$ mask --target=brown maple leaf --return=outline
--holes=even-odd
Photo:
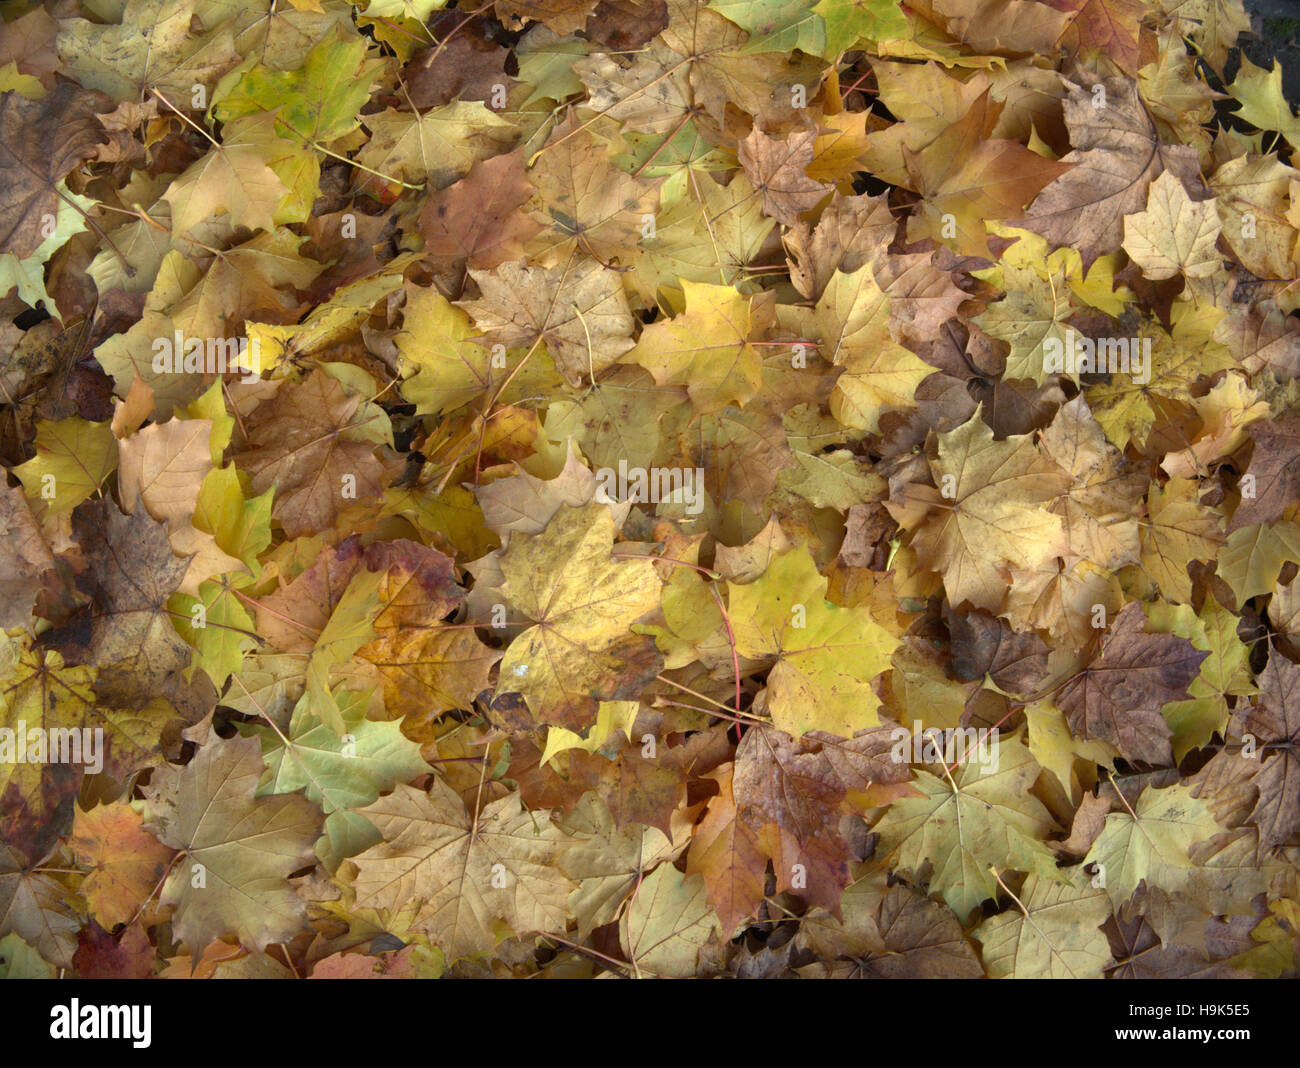
[[[157,957],[157,950],[151,943],[143,927],[137,923],[126,928],[118,935],[110,934],[92,918],[83,930],[79,932],[77,949],[72,961],[72,967],[79,978],[94,979],[147,979],[152,977]]]
[[[511,262],[501,263],[491,271],[469,271],[482,290],[482,299],[456,302],[471,315],[489,340],[510,346],[531,344],[542,337],[558,368],[571,385],[579,385],[586,376],[607,368],[633,346],[634,320],[618,274],[587,258],[576,264],[546,268]]]
[[[1017,214],[1046,186],[1068,169],[1063,164],[1040,157],[1015,141],[988,137],[1004,105],[992,101],[988,89],[974,101],[962,119],[951,125],[918,152],[903,148],[910,186],[923,196],[918,212],[908,220],[908,239],[914,243],[928,237],[942,241],[955,240],[959,254],[989,258],[985,220],[1006,220]]]
[[[1249,466],[1243,476],[1251,490],[1242,493],[1242,499],[1228,526],[1229,533],[1248,525],[1269,523],[1281,518],[1286,509],[1300,499],[1300,415],[1290,414],[1274,421],[1261,421],[1251,425],[1250,434],[1255,443]]]
[[[11,253],[21,258],[32,254],[45,238],[43,218],[54,217],[62,199],[54,186],[72,170],[94,154],[97,145],[104,140],[104,131],[94,113],[112,107],[106,96],[63,81],[50,93],[34,101],[13,90],[0,94],[0,206],[0,253]]]
[[[0,627],[31,626],[33,604],[43,585],[42,575],[55,567],[54,558],[43,534],[32,516],[25,495],[21,487],[0,487],[0,564]]]
[[[1274,651],[1259,678],[1260,694],[1253,702],[1234,714],[1233,733],[1237,736],[1254,735],[1259,766],[1250,780],[1258,788],[1259,796],[1248,821],[1259,828],[1261,852],[1287,841],[1300,829],[1300,668]]]
[[[467,32],[453,35],[455,22],[446,26],[446,37],[434,48],[423,48],[415,54],[406,66],[407,86],[411,103],[420,110],[440,106],[456,100],[489,102],[497,85],[508,86],[513,82],[506,73],[507,49]]]
[[[982,680],[987,674],[1001,688],[1011,693],[1027,695],[1035,692],[1048,673],[1048,646],[1036,632],[1016,633],[1003,619],[975,610],[964,615],[946,610],[952,641],[953,671],[957,678],[966,681]]]
[[[1115,746],[1126,759],[1166,765],[1172,761],[1171,731],[1160,710],[1167,703],[1188,698],[1188,687],[1209,653],[1195,649],[1189,640],[1174,635],[1145,633],[1146,617],[1140,605],[1132,601],[1120,611],[1102,642],[1100,655],[1082,674],[1070,680],[1062,689],[1057,704],[1066,713],[1071,731],[1081,739],[1097,739]]]
[[[738,145],[737,156],[761,198],[765,214],[788,226],[798,225],[800,213],[816,205],[827,191],[827,186],[807,176],[804,169],[813,160],[816,131],[802,131],[791,134],[785,141],[770,137],[756,126]]]
[[[169,701],[188,722],[196,722],[213,707],[215,692],[204,675],[187,682],[183,675],[191,660],[191,650],[175,629],[166,601],[180,586],[188,567],[188,558],[175,555],[169,541],[167,524],[153,521],[141,501],[130,516],[123,515],[110,501],[101,500],[79,505],[73,516],[73,529],[89,569],[78,577],[78,586],[90,595],[90,638],[87,662],[99,668],[94,692],[114,708],[143,709],[159,696]]]
[[[276,487],[272,516],[281,523],[288,538],[330,529],[348,505],[380,496],[394,467],[392,460],[377,455],[373,428],[355,418],[362,397],[348,394],[338,381],[317,368],[306,379],[258,406],[246,421],[248,448],[236,456],[236,463],[251,474],[254,494]]]
[[[1061,161],[1074,166],[1053,181],[1035,198],[1024,218],[1013,223],[1043,235],[1054,247],[1073,246],[1079,250],[1085,272],[1098,257],[1120,249],[1123,239],[1124,215],[1145,211],[1149,184],[1168,169],[1191,191],[1201,186],[1197,153],[1192,146],[1163,144],[1157,125],[1143,102],[1135,82],[1121,76],[1103,79],[1081,70],[1078,83],[1066,81],[1067,97],[1063,106],[1073,148]]]
[[[754,915],[764,898],[768,860],[762,846],[759,829],[750,823],[737,818],[733,789],[733,764],[727,764],[708,775],[718,783],[719,793],[710,799],[705,817],[696,827],[688,853],[687,875],[701,874],[705,881],[707,895],[725,930],[731,933],[744,920]]]
[[[798,221],[782,238],[789,258],[791,280],[802,295],[814,302],[819,299],[836,271],[846,274],[854,273],[869,262],[878,281],[885,285],[881,272],[890,259],[884,254],[896,235],[897,225],[885,195],[873,196],[866,194],[848,197],[836,191],[814,227]]]
[[[797,845],[798,858],[806,867],[806,898],[829,909],[837,909],[840,894],[849,879],[850,847],[841,832],[842,803],[850,790],[864,792],[874,783],[902,783],[911,777],[910,765],[890,759],[892,729],[883,727],[866,730],[847,741],[815,730],[798,739],[774,728],[753,727],[743,737],[737,749],[733,791],[738,818],[759,830],[770,824]],[[777,868],[778,885],[789,885],[792,873],[786,865]]]
[[[1139,51],[1140,26],[1147,9],[1141,0],[1047,0],[1053,9],[1073,15],[1072,19],[1063,39],[1087,51],[1103,53],[1127,74],[1136,78],[1140,64]]]
[[[260,744],[253,738],[220,739],[213,732],[190,764],[182,768],[169,765],[157,772],[145,792],[151,822],[161,843],[186,853],[186,863],[172,867],[159,895],[160,903],[178,908],[173,923],[176,936],[191,948],[191,955],[227,933],[234,932],[244,945],[261,951],[273,942],[286,941],[301,928],[307,906],[286,878],[313,858],[312,845],[320,833],[322,809],[299,793],[254,796],[263,771]],[[202,883],[193,878],[196,866],[204,870]]]
[[[309,567],[276,590],[260,598],[256,609],[258,631],[276,651],[287,653],[309,653],[318,635],[325,627],[353,577],[365,564],[359,536],[347,537],[338,547],[327,546]]]
[[[524,243],[541,229],[539,225],[518,211],[535,192],[525,175],[521,150],[475,163],[466,177],[429,197],[420,216],[420,229],[425,238],[425,255],[466,261],[473,268],[488,269],[521,256]]]
[[[558,35],[571,34],[582,30],[597,4],[597,0],[496,0],[495,7],[498,16],[506,25],[517,28],[533,22],[541,22]]]

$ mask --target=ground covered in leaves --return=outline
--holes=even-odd
[[[1281,74],[1238,58],[1239,0],[513,0],[445,8],[439,0],[49,0],[5,6],[0,50],[0,576],[0,973],[87,976],[1295,976],[1300,914],[1300,288],[1300,122],[1281,95]]]

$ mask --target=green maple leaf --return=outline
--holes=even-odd
[[[1058,878],[1055,858],[1042,840],[1054,822],[1044,806],[1028,792],[1041,768],[1017,736],[999,741],[996,768],[968,758],[948,778],[918,770],[913,783],[924,795],[895,800],[875,828],[881,837],[879,850],[892,856],[897,869],[918,873],[929,867],[931,893],[938,893],[959,916],[966,917],[980,902],[998,896],[999,888],[992,866],[1033,873],[1048,879]]]
[[[280,131],[290,132],[306,144],[319,146],[356,130],[360,124],[359,112],[369,98],[369,85],[380,64],[366,59],[367,43],[364,38],[346,39],[340,32],[321,41],[310,51],[301,69],[284,71],[258,66],[245,73],[226,97],[214,104],[214,114],[223,121],[275,110]]]
[[[853,46],[860,40],[880,41],[892,38],[907,38],[910,28],[907,18],[897,0],[821,0],[812,8],[825,22],[826,49],[822,54],[829,58],[837,56]]]
[[[983,957],[990,978],[1103,978],[1103,969],[1111,960],[1109,942],[1100,925],[1110,916],[1110,904],[1104,891],[1093,888],[1087,875],[1077,871],[1072,882],[1056,882],[1031,874],[1026,879],[1016,904],[1024,909],[1012,909],[983,921],[972,934],[983,945]]]
[[[342,737],[308,710],[308,703],[301,699],[294,709],[287,730],[258,726],[254,730],[261,739],[266,770],[258,789],[259,795],[292,793],[300,789],[325,812],[324,833],[315,846],[318,855],[332,871],[342,858],[356,855],[380,841],[379,831],[362,815],[352,810],[368,805],[399,782],[406,782],[433,770],[420,756],[420,746],[403,736],[399,722],[376,722],[365,719],[366,695],[343,691],[336,697],[345,731]]]
[[[1117,908],[1124,903],[1143,881],[1166,892],[1174,892],[1186,886],[1193,876],[1194,863],[1188,855],[1192,847],[1221,832],[1223,828],[1216,822],[1206,801],[1192,796],[1189,786],[1176,785],[1163,789],[1148,788],[1142,792],[1132,813],[1112,813],[1107,816],[1105,826],[1087,855],[1085,863],[1097,865],[1111,899]]]

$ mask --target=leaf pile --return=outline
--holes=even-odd
[[[98,976],[1296,976],[1300,917],[1300,169],[1300,122],[1281,95],[1281,74],[1240,59],[1237,0],[550,0],[447,7],[439,0],[86,0],[8,6],[0,36],[0,453],[11,477],[0,492],[0,967],[11,974]],[[30,759],[32,739],[84,737],[102,739],[96,759]]]

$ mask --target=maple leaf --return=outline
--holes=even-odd
[[[123,506],[132,511],[140,500],[152,517],[167,522],[170,543],[177,554],[191,558],[184,579],[178,588],[182,593],[198,595],[200,582],[220,573],[247,570],[241,561],[222,551],[210,533],[202,531],[193,523],[205,475],[212,469],[213,420],[206,419],[172,420],[165,424],[154,424],[119,442],[119,491]]]
[[[881,288],[869,263],[850,275],[838,270],[830,279],[814,309],[812,325],[822,344],[822,356],[845,369],[837,380],[830,404],[833,416],[845,426],[879,432],[881,409],[887,406],[907,406],[921,382],[935,369],[893,339],[891,328],[891,301]]]
[[[1147,500],[1148,522],[1141,532],[1143,566],[1169,599],[1184,601],[1191,600],[1192,586],[1187,567],[1194,560],[1214,559],[1223,545],[1222,518],[1199,502],[1194,495],[1194,484],[1188,479],[1172,479],[1164,488],[1151,487]]]
[[[881,40],[903,35],[907,23],[900,4],[892,0],[819,0],[812,10],[821,16],[825,23],[826,55],[838,54],[862,39]]]
[[[341,712],[345,735],[326,726],[299,701],[285,730],[258,727],[266,769],[258,794],[290,794],[302,789],[307,799],[320,804],[325,816],[322,836],[317,842],[316,851],[329,866],[336,867],[340,859],[363,851],[378,841],[378,832],[354,811],[376,800],[381,792],[431,770],[421,757],[418,745],[403,736],[398,723],[377,723],[364,719],[364,709],[358,704]]]
[[[295,390],[284,390],[256,408],[245,424],[248,448],[236,455],[236,464],[251,473],[254,493],[276,488],[272,515],[290,537],[317,532],[333,525],[350,500],[362,501],[381,494],[389,467],[374,450],[384,439],[382,426],[373,417],[353,421],[363,400],[359,395],[349,395],[339,382],[317,369]]]
[[[612,560],[613,522],[607,507],[593,502],[578,508],[562,507],[538,536],[513,539],[501,558],[506,594],[516,609],[535,623],[512,641],[501,663],[499,688],[522,693],[539,722],[554,723],[581,732],[594,720],[599,700],[623,700],[633,695],[658,671],[659,659],[652,642],[629,629],[659,604],[660,583],[650,559]]]
[[[3,652],[4,678],[0,685],[0,719],[5,727],[4,758],[0,763],[0,797],[21,801],[20,819],[5,822],[6,837],[25,831],[36,835],[36,843],[66,827],[72,816],[72,801],[82,781],[83,766],[72,760],[74,744],[82,762],[93,762],[95,756],[87,751],[92,738],[83,732],[112,722],[98,710],[94,689],[95,673],[91,668],[67,665],[61,653],[25,647],[27,643],[8,638]],[[63,759],[55,760],[50,750],[57,738]],[[116,748],[123,740],[111,734],[104,741]],[[18,742],[30,733],[30,743]]]
[[[1005,259],[1001,268],[1001,285],[1007,292],[1005,298],[993,304],[977,318],[981,330],[1010,345],[1004,373],[1007,378],[1027,379],[1041,385],[1046,382],[1049,374],[1044,356],[1050,344],[1069,345],[1067,319],[1072,311],[1066,287],[1051,275],[1044,277],[1031,267],[1023,267],[1009,263]]]
[[[456,302],[466,309],[489,340],[512,346],[545,340],[561,374],[573,385],[609,366],[634,345],[632,337],[633,321],[619,276],[588,259],[575,266],[538,267],[506,262],[489,271],[468,271],[483,292],[482,299]]]
[[[1148,788],[1143,790],[1131,812],[1113,813],[1107,816],[1105,827],[1085,858],[1085,864],[1105,867],[1105,890],[1116,908],[1123,904],[1143,882],[1169,890],[1179,890],[1191,880],[1193,863],[1189,855],[1191,848],[1221,831],[1204,801],[1192,797],[1187,786],[1176,785],[1161,789]]]
[[[659,38],[677,57],[673,63],[685,63],[695,104],[702,107],[716,122],[723,123],[728,103],[740,107],[766,128],[798,122],[798,110],[792,104],[798,97],[795,86],[803,86],[806,93],[820,82],[822,67],[813,57],[793,52],[774,63],[770,55],[746,52],[748,33],[698,0],[667,0],[669,21]]]
[[[737,156],[762,200],[765,213],[787,226],[798,225],[800,212],[816,205],[826,192],[825,185],[806,176],[806,168],[813,158],[815,133],[810,131],[798,132],[783,142],[768,136],[756,126],[738,145]]]
[[[791,280],[804,296],[814,300],[819,298],[835,270],[852,275],[864,262],[879,263],[886,259],[882,254],[894,237],[897,225],[883,197],[873,197],[866,194],[847,198],[836,191],[813,229],[802,223],[791,228],[782,239],[791,260]]]
[[[1234,714],[1234,727],[1239,735],[1252,734],[1260,748],[1260,765],[1251,780],[1260,792],[1249,820],[1260,828],[1260,850],[1271,848],[1290,838],[1300,826],[1300,775],[1295,748],[1300,726],[1297,709],[1300,703],[1294,691],[1300,679],[1300,667],[1274,654],[1259,677],[1261,695],[1252,703]],[[1268,757],[1264,755],[1270,749],[1281,750]]]
[[[910,778],[908,765],[891,759],[893,730],[886,728],[866,730],[847,740],[815,730],[797,738],[776,729],[756,726],[744,736],[737,749],[732,791],[738,825],[732,836],[761,835],[769,827],[791,838],[806,869],[808,897],[831,910],[837,909],[840,892],[849,880],[846,843],[839,826],[849,807],[845,804],[849,793],[865,794],[873,783],[894,784]],[[714,872],[710,882],[712,902],[720,873]],[[781,881],[788,879],[789,872],[776,867]],[[744,878],[744,872],[733,871],[731,878]]]
[[[1017,902],[1021,912],[1008,911],[981,922],[972,935],[981,942],[990,978],[1103,978],[1103,970],[1110,962],[1110,946],[1100,926],[1110,916],[1110,903],[1104,891],[1091,887],[1089,879],[1080,872],[1073,883],[1064,884],[1029,874]]]
[[[750,342],[772,318],[770,304],[744,296],[731,287],[682,281],[686,309],[678,317],[648,325],[634,348],[622,357],[624,362],[634,362],[651,372],[657,385],[684,385],[696,410],[706,415],[724,410],[729,404],[743,404],[755,396],[762,384],[761,360]]]
[[[110,979],[146,979],[152,977],[157,957],[157,950],[150,942],[144,928],[138,923],[124,929],[119,938],[114,938],[93,919],[80,934],[78,947],[71,964],[78,975],[87,978]]]
[[[996,766],[972,760],[944,779],[925,771],[918,771],[913,784],[923,796],[896,799],[876,826],[882,852],[896,855],[897,867],[919,873],[924,869],[932,871],[931,886],[962,919],[982,901],[997,895],[998,885],[988,866],[999,862],[1012,869],[1056,880],[1056,862],[1042,840],[1053,823],[1046,809],[1028,791],[1040,768],[1020,739],[1013,737],[998,741],[999,756]]]
[[[131,516],[125,516],[107,501],[98,501],[80,505],[73,516],[73,528],[92,571],[80,581],[91,597],[89,662],[97,667],[96,694],[116,707],[146,709],[156,698],[165,698],[184,717],[194,722],[211,708],[212,691],[195,680],[187,684],[181,673],[190,664],[190,650],[172,624],[166,601],[183,580],[189,563],[172,552],[165,524],[153,522],[139,503]]]
[[[1159,712],[1164,704],[1188,697],[1187,688],[1208,654],[1197,650],[1184,638],[1146,633],[1147,618],[1138,604],[1130,603],[1116,616],[1101,645],[1100,657],[1080,676],[1065,683],[1057,702],[1066,714],[1072,731],[1082,739],[1097,739],[1113,745],[1127,758],[1157,764],[1171,762],[1170,728]]]
[[[31,627],[33,603],[43,586],[43,573],[56,567],[53,554],[34,518],[21,488],[5,486],[0,493],[0,534],[4,546],[0,553],[0,625],[6,629],[16,626]]]
[[[807,551],[793,550],[773,558],[765,572],[755,581],[744,584],[728,583],[728,600],[737,651],[744,657],[778,657],[768,677],[767,705],[777,728],[796,736],[815,729],[850,739],[861,729],[876,725],[879,703],[870,686],[875,675],[885,669],[896,639],[875,621],[867,608],[843,608],[826,600],[826,583]]]
[[[1300,465],[1297,461],[1296,440],[1300,432],[1300,418],[1292,415],[1278,420],[1253,426],[1249,434],[1255,444],[1246,473],[1253,480],[1254,492],[1249,496],[1244,496],[1229,522],[1227,530],[1232,533],[1248,525],[1267,523],[1280,519],[1289,506],[1300,497]]]
[[[724,930],[733,932],[741,921],[752,916],[763,899],[766,882],[767,857],[762,850],[757,828],[738,818],[733,792],[733,768],[725,765],[710,776],[718,783],[719,794],[710,801],[705,817],[692,835],[686,875],[700,874],[704,877],[709,904],[713,907]]]
[[[1013,219],[1048,183],[1059,182],[1069,169],[1066,165],[1045,159],[1011,140],[987,138],[988,127],[1001,108],[992,108],[987,90],[971,106],[967,114],[919,151],[903,148],[911,188],[922,194],[921,211],[908,219],[908,239],[915,242],[928,236],[940,240],[947,238],[948,220],[952,220],[957,252],[977,256],[989,256],[984,220]]]
[[[652,134],[671,134],[679,126],[688,133],[695,130],[688,71],[681,62],[682,58],[657,39],[631,56],[615,56],[598,52],[584,56],[574,64],[574,69],[587,89],[590,106],[615,119],[631,131]]]
[[[949,909],[902,884],[886,886],[869,871],[846,889],[841,900],[842,919],[812,911],[802,920],[797,938],[827,962],[808,966],[800,974],[855,978],[979,978],[985,973],[956,916]]]
[[[672,833],[674,812],[682,801],[683,782],[680,768],[658,759],[646,759],[639,749],[610,744],[608,739],[604,746],[590,746],[593,752],[576,747],[553,758],[556,776],[544,775],[541,790],[521,785],[529,801],[568,810],[588,792],[594,792],[609,811],[616,825],[641,824],[659,829],[665,835]],[[597,724],[588,735],[600,727],[599,714]]]
[[[430,196],[421,213],[420,224],[425,240],[425,256],[466,260],[470,268],[489,269],[520,256],[525,242],[538,231],[537,223],[515,214],[534,192],[523,167],[522,150],[475,162],[465,177]]]
[[[1141,531],[1135,515],[1143,482],[1140,471],[1129,469],[1121,453],[1109,443],[1081,397],[1062,406],[1042,437],[1043,451],[1075,480],[1068,494],[1053,507],[1062,516],[1069,543],[1068,554],[1090,560],[1103,567],[1117,568],[1137,561],[1140,554],[1139,537],[1154,527]]]
[[[159,903],[177,907],[173,925],[178,937],[192,947],[205,946],[227,932],[234,932],[245,946],[259,950],[292,937],[303,925],[306,907],[286,878],[312,859],[312,846],[320,830],[321,810],[299,794],[254,798],[263,771],[259,743],[254,739],[219,740],[213,735],[185,768],[168,765],[158,770],[145,792],[150,825],[156,827],[160,842],[184,853],[181,863],[174,865],[160,892]]]
[[[74,827],[69,843],[77,864],[89,870],[79,889],[96,919],[110,930],[120,923],[130,923],[168,869],[174,852],[143,829],[143,816],[127,803],[117,802],[87,810],[75,809]]]
[[[68,172],[93,154],[104,133],[95,112],[105,110],[98,97],[64,81],[52,93],[33,101],[12,90],[0,94],[0,176],[5,181],[5,192],[0,204],[0,252],[27,258],[48,235],[42,232],[44,216],[53,219],[62,198],[56,187]]]
[[[1241,105],[1238,116],[1259,129],[1280,132],[1294,147],[1300,140],[1300,125],[1283,91],[1281,64],[1275,64],[1269,72],[1256,65],[1248,58],[1243,57],[1242,64],[1229,90]]]
[[[365,58],[366,44],[362,38],[347,39],[340,29],[318,42],[304,58],[301,67],[275,71],[259,65],[247,71],[222,99],[214,103],[214,112],[222,122],[264,112],[275,111],[277,128],[311,146],[332,141],[358,128],[360,108],[369,97],[369,80],[378,65]]]
[[[1048,507],[1070,485],[1062,469],[1039,453],[1030,436],[1010,436],[998,443],[978,411],[958,429],[937,436],[937,450],[931,466],[935,482],[950,488],[952,505],[942,510],[943,518],[930,519],[917,533],[914,543],[921,564],[942,572],[949,602],[958,605],[965,601],[994,613],[1000,611],[1008,588],[997,568],[1037,568],[1066,549],[1063,520]]]
[[[230,123],[223,131],[222,143],[214,147],[171,183],[163,197],[172,207],[173,234],[187,233],[214,214],[224,211],[230,215],[230,225],[271,230],[275,225],[274,210],[289,190],[270,165],[271,159],[263,140],[252,133],[258,128],[246,121]]]
[[[1221,229],[1215,198],[1194,204],[1188,196],[1181,181],[1166,171],[1152,182],[1148,191],[1148,205],[1145,211],[1124,217],[1124,249],[1142,269],[1145,276],[1154,280],[1169,279],[1181,272],[1187,278],[1207,277],[1219,269],[1215,248]]]
[[[757,259],[775,222],[763,213],[762,204],[747,178],[740,172],[725,187],[706,174],[696,177],[693,172],[687,194],[666,208],[657,216],[654,237],[645,240],[635,270],[626,276],[629,287],[651,302],[660,288],[679,289],[685,280],[710,284],[733,284],[743,276],[742,269]]]
[[[517,934],[554,932],[564,928],[567,898],[576,886],[556,865],[571,841],[549,819],[549,813],[524,811],[518,793],[503,796],[472,815],[450,786],[435,778],[427,793],[404,785],[357,812],[376,826],[383,840],[353,860],[357,872],[353,881],[359,907],[382,909],[393,914],[412,909],[413,920],[450,959],[490,952],[496,944],[495,926],[498,921]]]
[[[681,826],[675,826],[673,839],[653,827],[638,825],[620,827],[609,807],[592,792],[584,795],[564,822],[564,830],[575,837],[560,859],[560,868],[579,885],[569,896],[568,906],[584,935],[596,927],[616,920],[626,897],[641,878],[661,861],[675,857],[684,845]]]
[[[670,864],[662,864],[642,882],[639,892],[620,923],[620,943],[638,976],[644,970],[662,977],[686,977],[698,974],[701,954],[720,934],[719,920],[705,899],[704,880],[698,875],[684,876]]]
[[[0,935],[14,934],[31,946],[46,960],[61,967],[70,966],[75,949],[78,924],[66,902],[68,891],[50,875],[36,870],[36,864],[29,866],[4,844],[0,844]]]
[[[480,102],[457,101],[419,115],[389,110],[364,118],[372,136],[356,159],[370,173],[363,188],[403,181],[414,182],[425,181],[434,186],[445,186],[467,174],[475,162],[487,158],[514,138],[512,126]]]
[[[1055,247],[1069,245],[1079,249],[1085,270],[1101,255],[1117,250],[1122,242],[1123,216],[1145,210],[1150,184],[1165,170],[1193,187],[1198,179],[1195,151],[1188,146],[1165,146],[1134,82],[1122,77],[1102,78],[1084,72],[1081,82],[1064,82],[1068,94],[1063,104],[1073,150],[1061,159],[1072,168],[1050,183],[1034,200],[1023,220],[1016,223],[1043,235]],[[1105,94],[1106,107],[1093,106],[1099,90]]]
[[[469,708],[478,695],[489,688],[489,671],[502,654],[486,646],[470,630],[442,626],[442,621],[460,602],[462,593],[452,577],[450,560],[436,551],[420,549],[407,556],[394,556],[378,592],[382,607],[374,619],[375,640],[359,648],[356,655],[373,663],[385,681],[385,704],[391,709],[423,709],[427,715],[453,708]]]
[[[1108,55],[1127,75],[1136,76],[1139,59],[1139,26],[1147,8],[1140,0],[1051,0],[1051,6],[1057,10],[1073,15],[1066,37],[1075,39],[1082,48]]]
[[[57,44],[63,70],[89,89],[100,90],[119,102],[141,99],[146,89],[158,90],[173,101],[189,98],[193,84],[200,84],[210,91],[219,78],[239,62],[230,25],[217,24],[207,34],[191,35],[192,20],[196,17],[196,0],[129,0],[121,7],[119,24],[102,25],[79,18],[60,19]]]
[[[583,29],[596,7],[596,0],[516,0],[497,0],[495,6],[498,13],[510,25],[517,25],[531,21],[542,21],[557,34],[568,34]]]
[[[1013,0],[1009,4],[997,0],[934,0],[935,14],[946,19],[950,33],[987,52],[996,50],[1004,39],[1015,39],[1020,47],[1032,52],[1049,52],[1063,34],[1067,24],[1065,16],[1047,6]]]
[[[1194,647],[1208,653],[1197,676],[1188,687],[1189,699],[1166,705],[1163,711],[1173,732],[1174,756],[1180,761],[1190,749],[1210,744],[1214,733],[1223,733],[1229,718],[1229,697],[1247,697],[1257,692],[1250,670],[1248,649],[1237,633],[1236,617],[1220,605],[1211,593],[1197,614],[1188,605],[1168,606],[1158,603],[1152,606],[1151,623],[1158,631],[1172,633],[1191,641]]]
[[[570,120],[559,125],[527,173],[540,205],[531,213],[533,220],[548,230],[535,241],[540,262],[547,265],[565,263],[574,252],[582,252],[607,266],[627,265],[637,253],[648,219],[652,219],[658,207],[655,185],[633,177],[612,167],[604,150],[592,135]]]

